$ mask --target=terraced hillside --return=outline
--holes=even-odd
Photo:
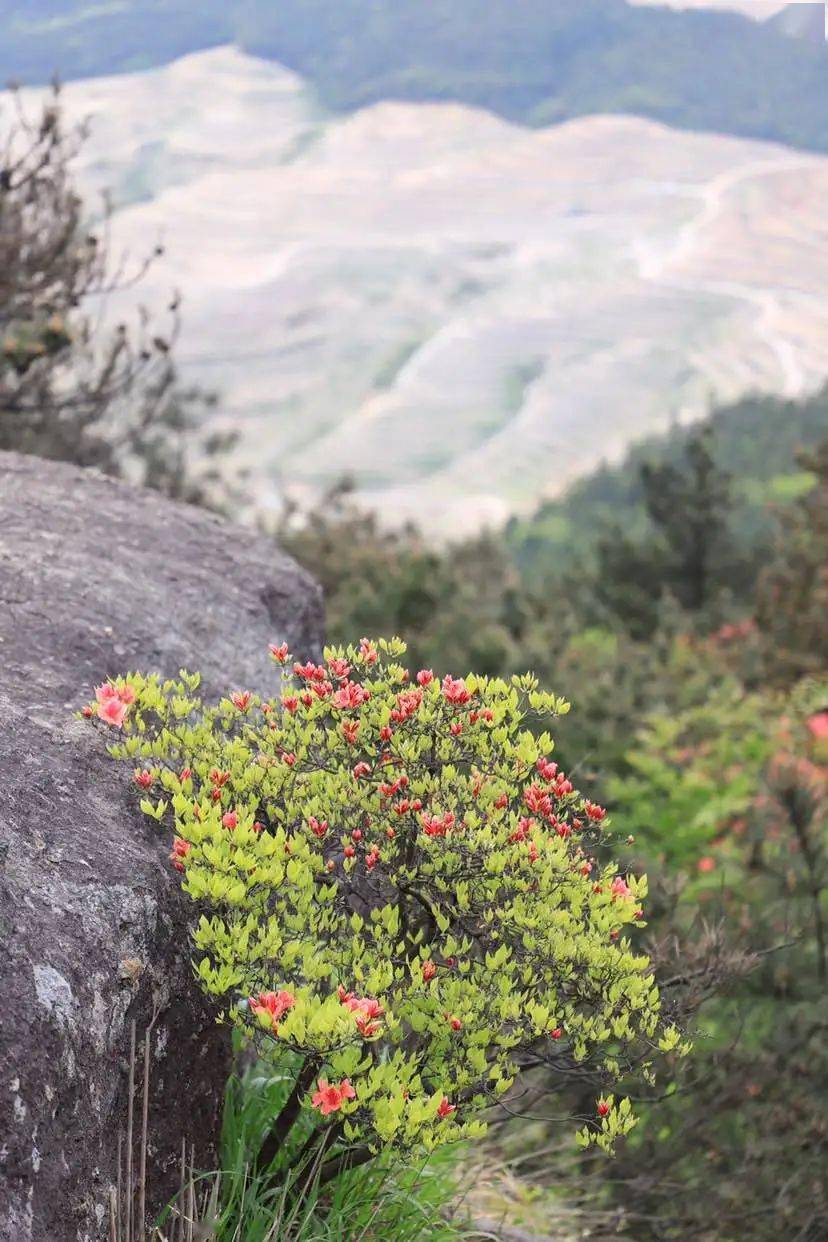
[[[347,471],[354,475],[365,498],[395,519],[415,515],[425,526],[455,533],[527,508],[603,460],[618,457],[632,440],[757,387],[793,396],[819,384],[828,370],[828,158],[744,140],[674,131],[654,122],[620,116],[583,118],[549,129],[527,130],[463,105],[380,103],[349,116],[328,117],[296,75],[223,47],[150,72],[74,83],[64,93],[70,112],[93,118],[81,176],[87,187],[111,186],[118,204],[115,240],[136,255],[161,235],[169,255],[153,276],[160,295],[176,284],[185,292],[184,366],[187,376],[222,390],[226,416],[243,430],[242,452],[259,480],[260,496],[286,488],[305,499]]]

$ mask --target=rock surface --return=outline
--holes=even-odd
[[[321,642],[321,598],[316,583],[267,541],[203,513],[73,467],[0,452],[0,1239],[5,1242],[91,1242],[107,1236],[108,1197],[116,1176],[117,1135],[125,1126],[130,1022],[135,1018],[140,1038],[156,1007],[150,1118],[150,1207],[161,1205],[175,1190],[174,1164],[184,1138],[196,1144],[196,1162],[209,1162],[228,1063],[227,1041],[192,982],[186,931],[188,910],[167,860],[169,842],[141,814],[125,771],[106,756],[100,736],[71,715],[104,677],[137,668],[175,674],[181,666],[201,669],[206,696],[234,687],[274,688],[267,643],[286,640],[298,655],[313,656]]]

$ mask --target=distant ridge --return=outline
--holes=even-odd
[[[810,0],[806,3],[793,3],[768,20],[767,25],[788,37],[805,40],[813,43],[824,44],[826,39],[826,6],[818,0]]]
[[[623,0],[277,0],[121,0],[117,3],[90,5],[87,0],[5,0],[0,48],[0,79],[42,84],[57,71],[65,79],[129,72],[165,64],[186,53],[226,43],[283,64],[309,80],[325,108],[345,113],[382,100],[459,102],[488,109],[514,122],[538,127],[588,113],[626,113],[649,117],[679,128],[726,133],[823,151],[828,149],[828,56],[822,41],[788,37],[799,18],[795,12],[762,24],[738,13],[631,6]]]

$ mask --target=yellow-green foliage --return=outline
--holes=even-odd
[[[408,1152],[483,1133],[485,1110],[504,1096],[522,1067],[546,1065],[559,1074],[594,1069],[605,1087],[617,1091],[626,1068],[677,1046],[680,1035],[661,1021],[659,997],[647,957],[635,951],[630,935],[640,923],[646,880],[622,876],[593,858],[605,812],[581,796],[549,759],[554,741],[523,726],[568,711],[568,703],[538,690],[535,678],[439,680],[424,671],[411,681],[401,662],[406,647],[397,639],[325,651],[325,665],[297,665],[283,675],[281,699],[267,702],[241,691],[206,709],[196,695],[199,677],[182,673],[177,683],[132,674],[98,691],[99,702],[86,710],[125,734],[110,751],[134,764],[146,814],[175,825],[173,860],[201,914],[194,931],[195,971],[204,989],[225,999],[227,1017],[271,1054],[306,1066],[303,1115],[337,1127],[338,1138]],[[636,1123],[627,1100],[608,1093],[578,1138],[607,1148]],[[333,1087],[327,1105],[318,1080]]]

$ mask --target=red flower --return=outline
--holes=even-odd
[[[238,825],[238,814],[234,811],[227,811],[222,818],[222,825],[229,830],[234,830]]]
[[[115,727],[122,727],[128,711],[128,705],[118,697],[108,697],[99,701],[97,709],[98,717],[105,722]]]
[[[427,959],[422,965],[421,971],[424,982],[429,982],[434,978],[437,972],[437,968],[433,961]]]
[[[274,644],[269,645],[269,651],[273,659],[282,664],[286,663],[289,657],[288,646],[286,642],[278,646]]]
[[[370,699],[370,691],[366,690],[356,682],[345,681],[332,697],[332,705],[336,708],[344,710],[354,710]]]
[[[594,822],[599,823],[606,817],[606,810],[600,806],[587,800],[584,804],[584,810],[588,818]]]
[[[312,1106],[317,1109],[324,1116],[339,1110],[345,1100],[354,1099],[356,1094],[348,1079],[343,1079],[338,1085],[329,1084],[327,1080],[319,1078],[318,1083],[318,1089],[312,1096]]]
[[[711,856],[704,856],[698,860],[697,866],[698,871],[705,874],[714,871],[716,864],[715,859]]]
[[[375,664],[378,659],[378,653],[373,643],[367,638],[360,639],[360,649],[359,654],[362,661],[370,666]]]
[[[355,851],[354,847],[350,845],[346,845],[343,850],[345,858],[353,858],[355,855]]]
[[[471,698],[471,693],[467,688],[463,679],[455,679],[447,674],[442,683],[442,693],[445,699],[450,703],[454,705],[463,705],[469,702]]]
[[[382,741],[387,741],[391,739],[393,735],[393,730],[388,726],[384,726],[380,731],[379,736]]]
[[[250,704],[252,694],[248,691],[237,691],[232,693],[230,697],[233,704],[240,712],[246,712]]]
[[[296,755],[293,753],[287,752],[282,754],[283,762],[288,766],[292,768],[295,764],[296,760]]]
[[[282,704],[285,710],[293,714],[299,707],[299,698],[294,694],[290,694],[282,697]]]
[[[340,658],[333,658],[328,660],[328,666],[332,675],[338,680],[346,680],[350,671],[350,666],[346,659]]]
[[[627,898],[632,896],[632,892],[624,879],[620,876],[616,876],[611,885],[611,892],[613,899],[620,897]]]
[[[814,738],[820,741],[828,740],[828,711],[823,711],[813,715],[808,719],[807,724],[808,729]]]
[[[446,812],[443,816],[435,815],[432,816],[425,812],[421,816],[421,822],[426,835],[432,837],[445,837],[454,824],[455,820],[455,816],[450,812]]]
[[[385,1014],[385,1010],[381,1003],[373,998],[359,998],[349,993],[339,996],[344,1006],[355,1015],[357,1028],[363,1037],[369,1038],[380,1030],[381,1024],[379,1020]]]
[[[313,694],[307,691],[301,695],[301,701],[304,706],[308,709],[313,703]]]
[[[396,834],[394,829],[391,827],[386,827],[385,834],[388,840],[393,840]]]
[[[355,765],[352,771],[353,778],[357,780],[369,774],[371,770],[370,766],[366,761],[361,761]]]
[[[416,676],[417,683],[422,687],[429,685],[434,680],[434,674],[432,670],[428,669],[421,669]]]
[[[597,1110],[599,1117],[605,1117],[610,1111],[610,1106],[608,1102],[602,1099],[598,1101]]]
[[[545,781],[552,781],[556,775],[558,767],[557,763],[550,761],[543,757],[537,759],[536,768]]]
[[[563,1031],[561,1027],[556,1027],[550,1031],[550,1035],[553,1040],[558,1040],[563,1036]]]
[[[315,836],[320,837],[324,836],[328,829],[328,821],[326,820],[319,821],[316,817],[310,815],[308,822],[311,830]]]
[[[445,1015],[453,1031],[457,1032],[461,1030],[463,1025],[462,1021],[457,1017],[455,1016]]]
[[[324,681],[326,677],[325,669],[321,666],[317,666],[310,662],[303,665],[299,662],[295,662],[293,668],[295,675],[304,681]]]
[[[350,745],[355,745],[361,725],[359,720],[353,721],[344,721],[341,727],[341,731],[346,742]]]
[[[135,769],[133,776],[134,782],[140,787],[148,791],[152,786],[154,782],[154,775],[149,769]]]
[[[367,870],[372,871],[373,869],[380,860],[380,854],[378,849],[375,845],[366,857],[365,861]]]
[[[277,993],[273,992],[262,992],[256,998],[251,997],[249,1002],[251,1011],[258,1017],[268,1015],[272,1029],[276,1032],[279,1022],[286,1012],[294,1006],[296,1002],[294,995],[288,991],[282,990]]]
[[[450,731],[453,736],[459,736],[463,731],[463,726],[462,722],[458,721],[453,721],[450,726]]]
[[[437,1111],[437,1116],[442,1119],[447,1117],[456,1111],[456,1107],[450,1104],[447,1098],[444,1096],[441,1101]]]
[[[172,852],[169,856],[173,866],[176,870],[183,872],[185,868],[184,860],[191,849],[191,843],[182,839],[177,837],[174,839]]]

